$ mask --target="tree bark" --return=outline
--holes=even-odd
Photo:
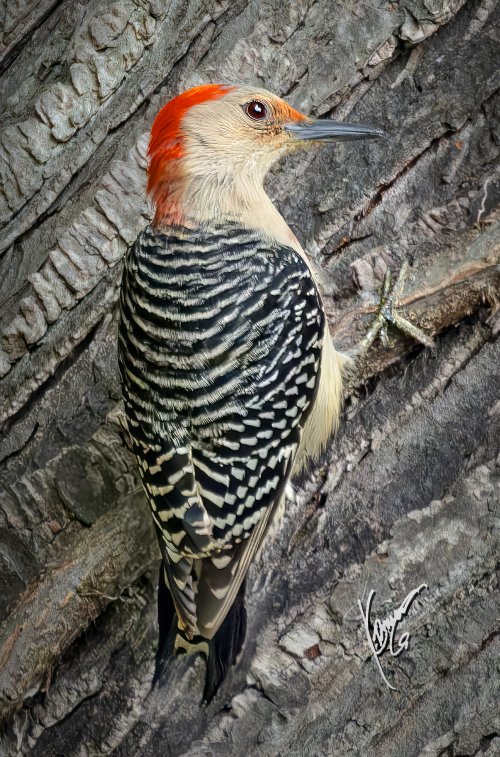
[[[91,0],[84,3],[4,0],[0,6],[0,424],[0,755],[51,755],[492,755],[500,753],[499,600],[500,405],[499,372],[500,151],[498,46],[500,7],[494,0],[292,1]],[[342,425],[322,463],[313,468],[249,575],[247,641],[240,661],[209,708],[200,707],[204,662],[180,660],[176,686],[151,689],[156,638],[156,586],[159,552],[134,461],[113,418],[120,400],[116,360],[116,308],[123,256],[152,215],[145,194],[147,132],[160,105],[186,87],[207,81],[253,83],[275,92],[306,113],[373,124],[389,132],[385,141],[339,145],[288,159],[269,176],[268,191],[319,270],[335,343],[348,351],[363,334],[377,311],[378,295],[387,266],[397,272],[406,259],[413,263],[399,305],[401,314],[433,335],[436,347],[427,350],[393,329],[389,346],[376,343],[350,383]],[[359,606],[374,589],[373,618],[387,618],[420,584],[426,584],[397,630],[409,633],[409,648],[394,658],[387,651],[379,659],[389,689],[372,657]]]

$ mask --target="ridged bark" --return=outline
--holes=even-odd
[[[498,60],[500,8],[494,0],[247,1],[132,0],[76,2],[2,0],[0,15],[0,480],[0,753],[10,755],[416,755],[496,754],[500,750],[499,693],[499,393],[500,107]],[[424,349],[394,331],[389,349],[376,344],[350,390],[342,426],[323,463],[314,470],[248,577],[249,630],[242,660],[209,709],[200,709],[203,662],[190,666],[176,690],[151,690],[156,634],[156,583],[159,553],[133,459],[110,416],[119,402],[116,357],[116,306],[123,256],[152,215],[144,192],[147,133],[158,107],[187,86],[207,81],[263,84],[306,113],[374,124],[390,133],[386,141],[346,144],[286,160],[269,178],[268,191],[321,272],[331,325],[338,346],[349,349],[369,325],[387,265],[397,271],[406,258],[414,262],[401,299],[401,312],[435,336],[435,350]],[[375,613],[388,614],[421,582],[428,585],[403,623],[412,641],[401,657],[382,656],[381,663],[396,692],[387,689],[370,655],[357,601],[376,589]]]

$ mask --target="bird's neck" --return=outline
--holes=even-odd
[[[192,229],[211,224],[238,223],[246,228],[258,230],[273,243],[294,248],[303,256],[303,251],[297,239],[264,190],[262,179],[243,174],[236,176],[220,174],[215,169],[207,174],[190,176],[185,174],[169,182],[158,202],[154,225],[160,228],[179,224]]]

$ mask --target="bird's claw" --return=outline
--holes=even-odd
[[[434,343],[431,337],[410,321],[398,313],[397,305],[402,293],[408,270],[408,264],[405,260],[402,266],[397,278],[391,288],[392,277],[391,268],[387,269],[384,279],[378,311],[367,332],[355,349],[355,356],[359,357],[365,354],[378,336],[386,349],[391,346],[388,330],[389,324],[393,325],[404,333],[428,347],[433,347]]]

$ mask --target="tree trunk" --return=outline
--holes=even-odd
[[[498,49],[500,9],[496,0],[340,0],[251,0],[90,0],[84,3],[50,0],[3,0],[0,13],[0,226],[0,423],[0,620],[0,754],[44,755],[467,755],[500,753],[499,444],[500,435],[499,344],[500,154]],[[204,661],[179,661],[178,685],[151,690],[156,638],[156,587],[159,553],[135,464],[112,417],[120,398],[116,361],[116,307],[123,256],[151,217],[145,193],[147,132],[160,105],[188,86],[208,81],[254,83],[285,97],[303,112],[381,126],[389,135],[384,141],[339,145],[288,159],[269,177],[268,191],[320,271],[336,345],[351,348],[371,322],[387,265],[397,272],[405,259],[413,264],[399,302],[400,312],[436,338],[431,350],[394,331],[389,347],[376,342],[349,388],[343,423],[322,465],[315,467],[248,576],[248,638],[240,661],[209,708],[200,707]],[[378,657],[387,686],[371,653],[358,602],[376,590],[371,618],[387,618],[420,584],[426,584],[395,632],[409,632],[409,649]]]

